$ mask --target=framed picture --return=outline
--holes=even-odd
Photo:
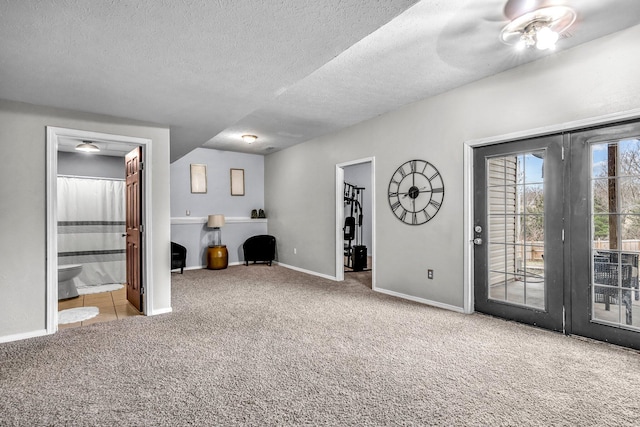
[[[244,183],[244,169],[235,169],[231,168],[230,171],[230,180],[231,196],[244,196],[245,192]]]
[[[207,184],[206,165],[202,164],[190,164],[191,186],[191,193],[207,193]]]

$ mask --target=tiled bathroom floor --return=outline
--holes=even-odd
[[[126,300],[126,287],[116,291],[92,294],[84,295],[80,295],[79,297],[59,302],[58,309],[61,310],[78,307],[87,307],[91,306],[98,307],[99,311],[98,316],[85,321],[67,324],[58,324],[59,329],[70,328],[84,326],[95,323],[112,321],[128,317],[142,315]]]

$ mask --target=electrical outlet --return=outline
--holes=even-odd
[[[297,254],[297,249],[295,248],[293,248],[293,253],[296,254]]]
[[[434,273],[432,269],[428,269],[428,279],[433,279],[433,273]]]

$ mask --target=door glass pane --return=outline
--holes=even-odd
[[[614,213],[618,210],[615,204],[610,205],[608,196],[609,192],[609,188],[614,188],[615,184],[615,179],[600,178],[596,178],[592,180],[591,190],[592,188],[592,195],[591,199],[592,203],[592,209],[593,213],[601,213],[603,214]]]
[[[638,287],[638,261],[640,254],[640,141],[636,139],[621,140],[591,144],[591,214],[592,248],[591,254],[592,266],[591,273],[592,321],[621,326],[627,328],[640,329],[640,291]]]
[[[596,319],[607,322],[616,323],[620,323],[620,307],[618,293],[619,295],[619,290],[615,288],[599,286],[594,286],[594,314]]]
[[[545,309],[544,251],[544,188],[543,184],[544,168],[544,150],[534,152],[524,153],[487,159],[487,179],[486,188],[487,194],[488,229],[487,238],[489,245],[489,269],[488,293],[489,299],[541,309]]]
[[[619,186],[618,192],[619,196],[619,209],[621,213],[640,214],[640,206],[638,206],[639,198],[637,192],[640,187],[640,177],[635,177],[625,176],[617,179]]]

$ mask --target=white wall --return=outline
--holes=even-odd
[[[212,231],[203,222],[209,214],[224,214],[228,221],[222,229],[222,243],[227,246],[230,264],[243,261],[242,244],[249,236],[267,234],[266,220],[250,220],[251,209],[264,209],[264,157],[260,155],[221,151],[199,147],[171,164],[171,212],[172,216],[171,239],[187,248],[187,268],[206,266],[206,250],[212,236]],[[193,194],[190,190],[190,164],[205,164],[207,168],[207,194]],[[245,183],[245,196],[231,196],[230,191],[230,168],[244,169]]]
[[[45,198],[46,126],[52,126],[147,138],[153,140],[153,195],[153,222],[148,228],[152,246],[154,275],[153,292],[153,305],[155,310],[165,310],[171,307],[170,259],[169,162],[169,129],[117,118],[0,100],[0,201],[0,245],[3,249],[0,258],[0,341],[32,335],[36,335],[45,330],[46,264],[46,202]]]
[[[120,157],[93,154],[66,152],[58,151],[58,175],[65,175],[123,179],[125,178],[124,156]]]
[[[265,201],[270,214],[268,233],[279,235],[280,262],[335,277],[335,165],[361,158],[376,157],[376,204],[377,288],[454,307],[463,308],[463,145],[464,141],[499,135],[640,108],[640,42],[640,25],[595,41],[416,103],[344,130],[267,156],[265,160]],[[400,164],[415,158],[432,162],[441,172],[445,185],[444,203],[436,217],[426,224],[417,227],[403,224],[391,214],[386,193],[390,177]],[[427,280],[428,268],[435,269],[434,280]],[[297,247],[297,255],[293,254],[292,247]]]

